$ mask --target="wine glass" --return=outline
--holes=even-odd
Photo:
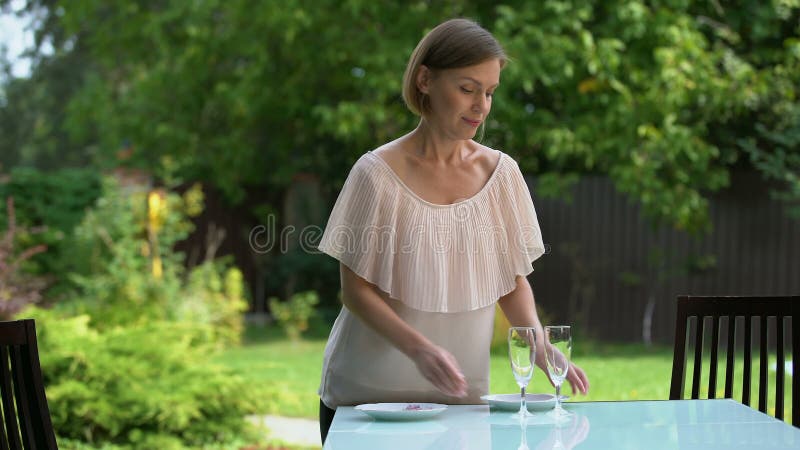
[[[532,327],[510,327],[508,334],[509,356],[511,364],[512,372],[521,391],[521,403],[519,412],[512,417],[521,419],[530,415],[527,409],[526,395],[525,390],[531,379],[534,370],[535,350],[535,329]]]
[[[561,403],[560,388],[566,378],[569,369],[572,346],[572,342],[570,326],[549,326],[545,327],[545,350],[548,373],[556,389],[556,404],[554,410],[549,414],[556,419],[560,419],[569,416],[569,413],[563,409]]]

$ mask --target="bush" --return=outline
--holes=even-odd
[[[240,340],[245,306],[242,273],[222,260],[209,259],[187,271],[182,254],[173,250],[174,244],[187,236],[193,227],[189,218],[202,210],[202,192],[197,186],[181,196],[170,192],[123,191],[111,180],[105,180],[103,194],[74,229],[66,243],[64,256],[70,260],[64,297],[52,311],[31,309],[40,331],[40,353],[54,425],[65,449],[146,449],[231,448],[256,441],[244,416],[265,410],[259,399],[267,397],[230,372],[206,362],[210,353]]]
[[[244,283],[243,276],[240,270],[234,267],[229,267],[221,261],[211,261],[204,263],[190,271],[187,282],[182,293],[182,301],[176,307],[175,315],[177,320],[189,323],[202,323],[211,325],[209,339],[223,344],[239,344],[244,326],[241,314],[247,310],[247,302],[244,295]]]
[[[30,258],[46,249],[45,245],[38,245],[21,251],[16,248],[16,234],[27,231],[17,227],[13,197],[9,197],[6,202],[7,229],[0,233],[0,320],[7,320],[27,305],[37,303],[41,298],[41,292],[45,286],[45,281],[40,277],[25,272],[22,267]]]
[[[155,321],[137,326],[117,327],[100,330],[92,326],[88,315],[66,317],[57,312],[31,308],[26,314],[37,320],[41,361],[53,422],[59,437],[104,448],[169,449],[202,448],[250,439],[257,439],[244,417],[264,409],[258,399],[262,397],[233,372],[207,362],[211,346],[199,344],[198,334],[206,333],[202,326]]]
[[[164,320],[209,325],[207,338],[222,344],[238,342],[242,327],[242,313],[248,305],[244,297],[243,278],[240,271],[221,260],[209,260],[188,271],[183,267],[184,255],[173,250],[174,245],[192,231],[191,216],[202,210],[202,191],[196,186],[181,196],[170,192],[152,193],[142,192],[124,193],[110,180],[105,183],[104,194],[76,228],[70,243],[69,254],[78,264],[72,263],[76,270],[68,275],[73,287],[69,303],[75,313],[90,315],[93,327],[102,328]]]
[[[276,297],[269,300],[270,310],[280,326],[291,340],[296,341],[300,339],[301,333],[308,329],[308,322],[315,312],[314,307],[319,301],[316,292],[311,291],[295,294],[287,302],[279,302]]]
[[[65,252],[65,243],[76,225],[80,223],[85,213],[101,195],[101,178],[96,170],[86,169],[65,169],[49,172],[45,172],[30,168],[13,168],[7,182],[0,184],[0,198],[14,197],[17,223],[21,229],[16,238],[18,246],[27,248],[44,245],[49,249],[46,254],[33,257],[29,269],[36,275],[48,275],[56,293],[60,290],[64,275],[70,268],[68,264],[73,262]],[[0,210],[0,229],[7,221],[7,212]]]

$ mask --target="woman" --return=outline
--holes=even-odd
[[[531,288],[525,276],[532,271],[531,262],[545,252],[531,196],[515,161],[508,156],[471,140],[488,116],[506,55],[493,36],[474,22],[455,18],[436,27],[421,40],[411,56],[404,76],[403,97],[410,110],[421,117],[417,129],[362,156],[353,167],[333,209],[319,248],[340,261],[343,308],[333,327],[325,353],[320,391],[320,428],[324,443],[336,406],[374,402],[436,402],[452,404],[481,404],[480,396],[489,393],[489,351],[496,301],[513,326],[535,326],[539,338],[543,336]],[[573,366],[568,378],[574,392],[586,393],[589,381],[581,369]],[[537,351],[537,366],[546,367],[541,347]]]

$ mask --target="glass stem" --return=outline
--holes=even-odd
[[[561,411],[560,390],[561,384],[560,383],[556,385],[556,405],[555,409],[557,413],[560,413]]]
[[[525,392],[526,388],[525,387],[521,387],[521,403],[520,410],[519,412],[520,416],[525,416],[527,412],[526,394]]]

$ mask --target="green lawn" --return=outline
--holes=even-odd
[[[301,417],[316,418],[318,414],[318,397],[316,393],[319,381],[325,343],[324,332],[299,343],[289,342],[276,327],[248,327],[243,346],[229,350],[217,357],[218,362],[233,369],[259,388],[253,395],[267,395],[268,408],[264,413]],[[582,342],[578,337],[574,344],[573,360],[590,375],[591,387],[588,396],[572,396],[576,400],[613,400],[668,399],[673,349],[664,345],[648,348],[638,344],[604,344],[593,342]],[[505,352],[500,349],[492,355],[490,392],[495,393],[519,392],[510,372]],[[554,392],[542,371],[536,371],[528,392]],[[786,401],[787,421],[790,417],[791,379],[787,377]],[[741,399],[741,387],[736,385],[733,398]],[[753,360],[753,375],[757,377],[758,361]],[[774,400],[771,394],[768,405],[774,415]],[[753,406],[757,405],[757,391],[753,389]],[[742,365],[740,360],[736,367],[737,374],[741,375]],[[707,386],[707,371],[700,386]],[[719,384],[717,396],[721,398],[723,386]],[[566,387],[562,393],[571,395],[570,389]],[[706,396],[706,390],[701,388],[701,397]],[[722,355],[719,363],[725,364]],[[725,369],[721,364],[720,373]],[[685,391],[688,396],[688,386]]]
[[[665,347],[646,348],[642,345],[626,344],[591,344],[581,351],[579,342],[575,342],[573,361],[585,370],[590,379],[590,392],[585,396],[574,396],[574,400],[617,400],[668,399],[672,362],[672,349]],[[518,392],[519,390],[510,372],[506,354],[499,350],[492,355],[490,389],[492,393]],[[545,374],[537,370],[527,392],[555,392]],[[562,389],[562,394],[572,395],[570,388],[566,386]]]
[[[254,384],[265,389],[271,406],[265,413],[277,413],[290,416],[316,418],[318,414],[318,397],[316,393],[319,381],[325,341],[319,338],[293,343],[284,339],[272,328],[254,328],[250,327],[245,338],[245,344],[239,348],[228,350],[217,358],[218,362],[234,369]],[[609,400],[668,399],[672,348],[658,347],[648,349],[639,345],[583,344],[576,340],[573,360],[588,372],[591,382],[590,395],[576,397],[576,400]],[[501,351],[491,357],[491,393],[519,392],[509,369],[505,353]],[[552,392],[552,388],[542,371],[536,371],[529,392]],[[567,387],[563,393],[571,395]]]

